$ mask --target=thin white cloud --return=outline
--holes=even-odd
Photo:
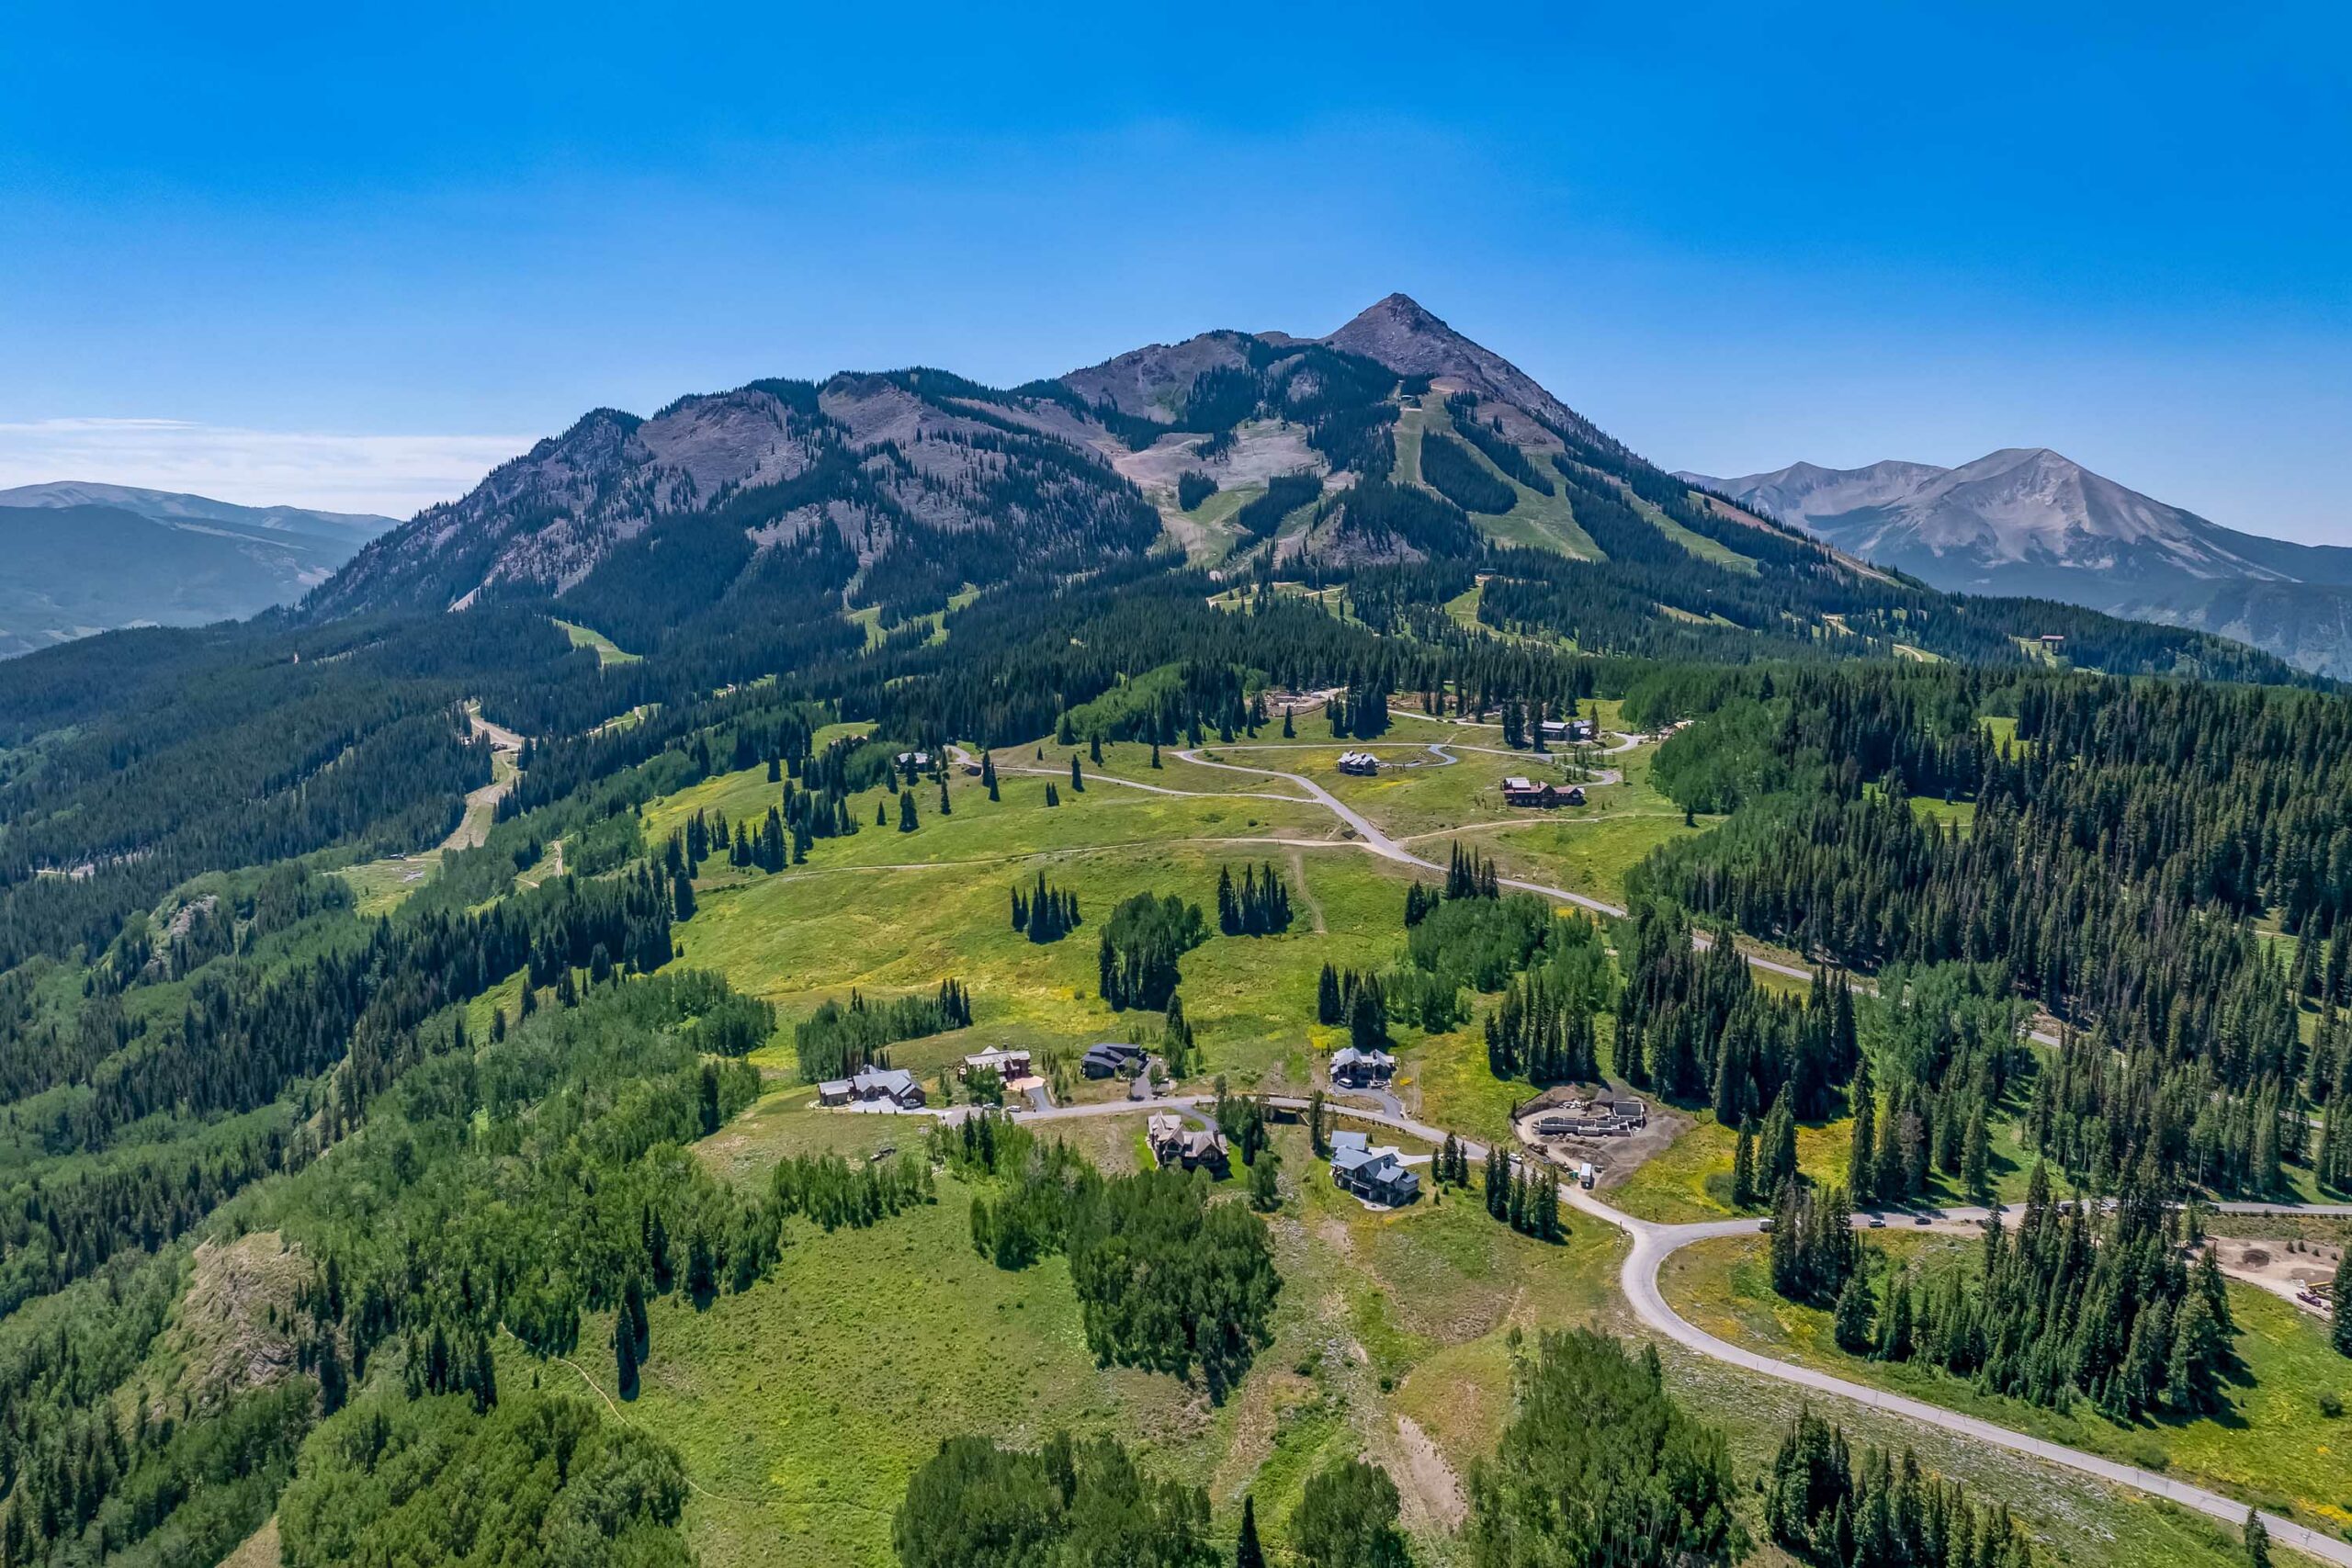
[[[424,507],[463,494],[492,467],[528,449],[535,437],[513,435],[360,435],[254,430],[161,418],[54,418],[0,423],[0,488],[57,480],[96,481],[186,492],[243,504],[284,504],[406,517]]]

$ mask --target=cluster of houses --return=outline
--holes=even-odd
[[[1534,1121],[1533,1131],[1542,1137],[1598,1137],[1628,1135],[1646,1124],[1646,1105],[1637,1099],[1596,1099],[1590,1101],[1573,1097]]]
[[[1329,1069],[1334,1085],[1358,1089],[1384,1087],[1393,1078],[1396,1065],[1394,1056],[1376,1048],[1362,1049],[1351,1045],[1342,1047],[1332,1055]]]
[[[1400,1150],[1392,1146],[1371,1146],[1368,1134],[1345,1129],[1332,1134],[1330,1168],[1334,1184],[1366,1201],[1394,1208],[1414,1201],[1419,1191],[1419,1176],[1404,1165]]]
[[[912,1073],[903,1069],[880,1068],[868,1064],[848,1079],[824,1081],[819,1085],[819,1103],[828,1106],[857,1105],[902,1111],[921,1110],[926,1103],[926,1093]]]
[[[1501,791],[1505,803],[1510,806],[1549,807],[1560,806],[1580,807],[1586,804],[1586,795],[1581,785],[1558,786],[1547,782],[1539,782],[1521,775],[1510,775],[1501,780]]]
[[[1340,754],[1337,765],[1340,773],[1356,775],[1371,775],[1378,772],[1379,761],[1374,754],[1360,750],[1349,750]]]
[[[1215,1129],[1188,1126],[1183,1118],[1176,1114],[1164,1112],[1149,1115],[1147,1124],[1147,1144],[1160,1168],[1179,1167],[1187,1171],[1206,1168],[1221,1179],[1229,1171],[1227,1146],[1223,1134]]]

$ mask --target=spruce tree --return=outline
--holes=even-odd
[[[616,1384],[620,1398],[626,1401],[635,1399],[639,1391],[639,1353],[635,1337],[624,1322],[616,1321],[614,1340],[616,1371]]]
[[[2243,1532],[2244,1552],[2248,1568],[2270,1568],[2269,1536],[2267,1527],[2256,1509],[2249,1508]]]
[[[2344,1256],[2340,1256],[2331,1295],[2332,1303],[2331,1339],[2334,1348],[2342,1355],[2352,1357],[2352,1300],[2346,1300],[2347,1288],[2352,1288],[2352,1278],[2348,1278]]]
[[[1856,1207],[1869,1208],[1873,1201],[1877,1143],[1874,1122],[1875,1105],[1867,1062],[1858,1066],[1849,1091],[1853,1112],[1847,1186]]]
[[[1235,1560],[1235,1568],[1266,1568],[1266,1560],[1260,1542],[1254,1514],[1254,1497],[1245,1494],[1244,1506]]]
[[[1833,1319],[1833,1330],[1838,1344],[1850,1354],[1864,1355],[1871,1349],[1872,1300],[1863,1271],[1858,1268],[1849,1277],[1838,1298]]]

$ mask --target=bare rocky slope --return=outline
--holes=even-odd
[[[1183,540],[1171,497],[1175,475],[1196,468],[1228,483],[1265,483],[1269,461],[1317,477],[1329,497],[1306,544],[1331,560],[1418,559],[1444,546],[1446,525],[1349,496],[1357,479],[1386,473],[1389,426],[1407,387],[1472,393],[1510,440],[1558,450],[1568,438],[1615,455],[1623,450],[1505,359],[1462,336],[1407,297],[1391,294],[1324,339],[1217,330],[1011,389],[989,389],[936,369],[841,374],[819,383],[771,379],[678,400],[649,418],[602,408],[496,469],[469,495],[427,511],[372,545],[304,605],[316,617],[369,610],[456,608],[503,598],[598,596],[600,570],[695,567],[695,581],[719,593],[782,549],[800,552],[795,571],[830,573],[845,604],[879,604],[886,621],[932,606],[962,581],[989,582],[1028,569],[1087,567]],[[1413,504],[1434,510],[1446,504],[1418,491]]]

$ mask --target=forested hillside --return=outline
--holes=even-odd
[[[272,1519],[287,1562],[484,1555],[489,1506],[514,1562],[733,1561],[794,1540],[836,1560],[933,1562],[927,1550],[1013,1496],[1034,1562],[1090,1561],[1091,1541],[1222,1558],[1265,1526],[1300,1561],[1579,1561],[1549,1499],[1590,1499],[1612,1562],[1728,1561],[1750,1536],[1828,1562],[1844,1501],[1929,1498],[1999,1562],[2031,1560],[2007,1519],[1801,1426],[1761,1492],[1647,1359],[1588,1335],[1615,1244],[1556,1202],[1562,1173],[1474,1175],[1458,1141],[1414,1153],[1431,1201],[1392,1214],[1334,1192],[1321,1098],[1336,1046],[1407,1059],[1383,1092],[1494,1146],[1542,1089],[1657,1099],[1656,1137],[1737,1140],[1728,1213],[1785,1205],[1783,1284],[1826,1309],[1856,1277],[1842,1206],[2040,1188],[1979,1297],[1936,1297],[1934,1364],[1988,1373],[2003,1395],[2213,1416],[2226,1308],[2200,1280],[2139,1280],[2127,1294],[2193,1351],[2178,1393],[2111,1345],[2048,1364],[1950,1332],[2032,1296],[2072,1333],[2124,1288],[2085,1260],[2179,1245],[2168,1201],[2346,1191],[2352,1050],[2352,707],[2337,690],[2235,643],[2035,602],[1947,596],[1849,558],[1666,476],[1418,307],[1390,300],[1327,340],[1222,333],[1006,391],[930,369],[763,383],[637,417],[602,410],[374,545],[300,608],[236,626],[110,634],[0,664],[0,1565],[214,1562]],[[1200,1169],[1138,1169],[1136,1122],[1014,1122],[1039,1094],[1097,1104],[1072,1046],[1131,1045],[1227,1140]],[[968,1119],[937,1139],[814,1104],[818,1084],[889,1066]],[[2099,1242],[2051,1208],[2050,1174],[2135,1205]],[[1577,791],[1549,819],[1505,809],[1505,771]],[[1035,1053],[1034,1089],[963,1060],[987,1046]],[[1624,1419],[1574,1465],[1580,1404]],[[986,1320],[882,1315],[943,1292]],[[1101,1446],[1136,1410],[1165,1450]],[[758,1419],[758,1474],[717,1433]],[[996,1339],[1037,1363],[1012,1404]],[[1331,771],[1341,747],[1377,750],[1370,777]],[[1437,1458],[1398,1457],[1404,1416]]]

